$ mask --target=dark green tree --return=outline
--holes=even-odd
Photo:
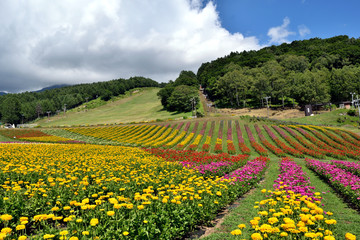
[[[194,87],[189,86],[185,85],[181,85],[176,87],[175,87],[171,95],[168,100],[168,105],[167,107],[169,110],[181,112],[188,112],[192,110],[191,99],[195,98],[196,103],[199,103],[199,99],[198,90]]]
[[[7,123],[16,124],[20,123],[21,120],[20,105],[19,101],[15,95],[10,95],[12,96],[7,96],[7,98],[3,101],[2,106],[2,122]]]

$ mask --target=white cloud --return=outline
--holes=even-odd
[[[42,0],[5,0],[0,2],[0,82],[0,91],[34,90],[46,86],[59,83],[78,83],[110,80],[116,78],[127,78],[133,76],[143,76],[152,78],[158,81],[167,81],[176,78],[181,70],[191,70],[196,72],[201,63],[213,60],[235,51],[251,50],[261,48],[256,37],[244,37],[241,33],[231,34],[225,29],[221,27],[216,7],[211,1],[202,8],[200,0],[161,0],[153,1],[133,0],[129,1],[111,0],[56,0],[52,1]]]
[[[299,25],[298,28],[299,33],[301,37],[303,37],[311,33],[310,29],[306,26],[304,25]]]
[[[290,42],[286,39],[291,35],[295,35],[296,33],[288,30],[288,27],[290,23],[290,19],[287,17],[286,16],[283,20],[283,24],[280,26],[270,28],[267,35],[271,38],[270,40],[270,44],[280,44],[286,42]]]

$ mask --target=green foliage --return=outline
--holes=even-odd
[[[196,95],[198,104],[199,100],[197,89],[198,83],[196,75],[191,71],[181,71],[181,72],[175,82],[171,81],[163,88],[157,94],[161,101],[161,103],[166,110],[173,111],[186,112],[191,111],[192,108],[190,102],[190,98]],[[186,91],[181,94],[181,90]],[[187,97],[186,94],[190,94]]]
[[[176,87],[175,87],[171,95],[168,99],[168,103],[167,108],[172,111],[185,112],[193,111],[192,110],[192,106],[191,101],[194,97],[196,103],[199,103],[199,98],[198,93],[196,88],[190,86],[184,85],[180,85]]]
[[[213,61],[202,64],[197,73],[198,80],[209,97],[220,106],[238,108],[247,105],[251,107],[264,106],[264,96],[271,96],[271,104],[285,106],[285,98],[292,98],[301,105],[307,104],[331,102],[337,103],[351,99],[350,91],[360,94],[360,45],[360,39],[349,38],[348,36],[338,36],[327,39],[316,38],[268,47],[255,51],[236,52]]]

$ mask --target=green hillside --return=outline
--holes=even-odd
[[[50,126],[88,125],[124,123],[134,122],[151,121],[159,119],[172,119],[187,116],[185,117],[191,116],[191,112],[185,113],[181,113],[171,112],[164,110],[159,99],[158,99],[157,94],[160,89],[158,88],[147,88],[121,99],[113,101],[108,101],[105,105],[86,110],[84,105],[77,108],[78,110],[70,111],[65,114],[61,113],[56,116],[39,120],[34,122],[35,123],[45,127]],[[91,105],[91,102],[87,103]]]

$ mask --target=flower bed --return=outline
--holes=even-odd
[[[180,238],[197,225],[210,221],[220,209],[252,188],[260,179],[264,171],[256,171],[251,168],[251,162],[243,167],[243,180],[231,178],[212,176],[207,178],[198,170],[185,167],[174,161],[175,154],[167,159],[160,158],[138,148],[93,145],[33,144],[0,144],[0,180],[2,178],[0,219],[1,237],[8,239],[163,239]],[[245,163],[245,159],[238,156],[231,156],[224,154],[213,156],[207,153],[191,153],[184,151],[176,151],[181,156],[177,159],[189,159],[189,155],[193,154],[191,160],[195,162],[219,162],[219,168],[222,162]],[[172,152],[162,148],[162,152]]]
[[[261,192],[265,195],[263,200],[257,202],[254,208],[258,210],[258,216],[254,217],[250,222],[252,229],[251,239],[255,240],[266,239],[334,239],[337,237],[335,228],[336,220],[331,218],[332,212],[325,212],[322,208],[320,193],[313,193],[309,182],[301,167],[288,158],[282,158],[280,165],[280,173],[274,185],[274,190],[269,190],[263,189]],[[238,229],[231,232],[232,235],[241,235],[245,224],[240,224]],[[347,239],[356,239],[356,237],[348,232],[344,237]]]
[[[207,124],[206,120],[203,124],[202,128],[199,133],[195,138],[193,142],[189,145],[188,149],[191,150],[196,150],[198,147],[200,142],[204,135],[206,128]]]
[[[238,138],[239,147],[242,152],[242,153],[246,154],[250,154],[251,152],[251,151],[245,144],[244,138],[242,136],[242,132],[238,121],[235,122],[236,126],[236,130]]]
[[[233,142],[232,133],[232,122],[230,119],[228,122],[227,139],[227,152],[230,154],[235,154],[236,152],[235,146]]]
[[[272,127],[293,147],[301,152],[314,157],[319,158],[323,156],[323,154],[321,154],[318,152],[304,147],[300,144],[292,139],[291,138],[291,137],[286,134],[280,127],[273,125]]]
[[[254,126],[259,137],[262,144],[265,146],[276,155],[279,156],[285,156],[285,155],[284,151],[268,142],[265,137],[261,132],[260,128],[255,124]]]
[[[256,142],[250,129],[248,125],[244,125],[246,131],[251,145],[261,156],[268,156],[268,151],[265,149],[260,145]]]
[[[215,121],[212,121],[209,131],[208,135],[206,136],[206,140],[202,147],[202,150],[205,151],[209,151],[210,149],[211,140],[215,126]]]
[[[343,161],[333,160],[332,159],[331,163],[345,170],[353,173],[357,175],[358,176],[360,176],[360,165],[359,163]]]
[[[298,150],[295,149],[288,146],[275,135],[268,126],[265,125],[263,126],[266,131],[273,141],[285,152],[294,156],[299,157],[303,157],[303,153]]]
[[[222,153],[223,151],[222,142],[223,128],[224,122],[222,119],[220,122],[219,129],[215,145],[214,150],[215,153]]]
[[[178,150],[184,149],[185,146],[189,144],[189,143],[193,138],[197,130],[199,123],[200,122],[196,122],[194,127],[191,133],[181,142],[176,146],[176,149],[180,149]]]
[[[330,164],[328,163],[315,160],[306,159],[306,164],[308,168],[315,172],[323,178],[327,180],[328,184],[335,189],[350,202],[360,209],[360,177],[335,165]]]

